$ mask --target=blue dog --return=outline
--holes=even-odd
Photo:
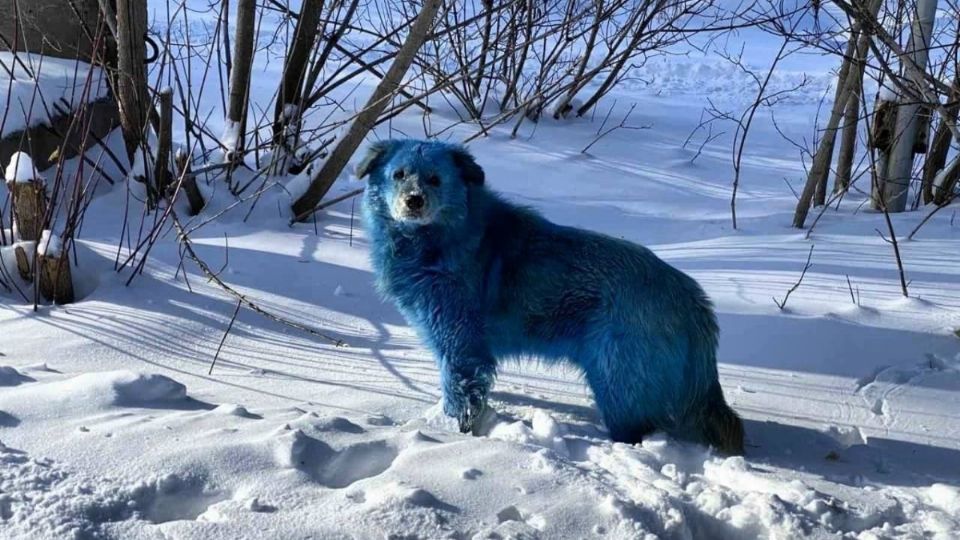
[[[556,225],[531,210],[512,205],[484,187],[484,172],[464,148],[437,142],[402,140],[374,143],[357,170],[358,177],[370,176],[364,198],[364,217],[372,245],[372,261],[380,291],[392,300],[434,353],[441,373],[444,413],[457,419],[462,432],[470,431],[483,410],[501,359],[523,357],[571,361],[582,370],[613,440],[634,444],[656,429],[681,438],[710,445],[727,454],[743,453],[742,422],[726,403],[718,379],[715,355],[719,332],[710,301],[697,283],[641,246],[588,231]]]

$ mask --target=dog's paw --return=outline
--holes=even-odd
[[[458,417],[459,428],[462,433],[466,433],[473,432],[478,420],[482,417],[487,405],[486,395],[476,395],[469,398],[466,405]]]
[[[445,396],[443,406],[444,414],[457,420],[459,429],[463,433],[471,432],[486,408],[487,396],[487,386],[483,384],[468,384],[461,384],[456,391]]]

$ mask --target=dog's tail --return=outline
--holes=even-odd
[[[742,455],[744,451],[744,431],[742,422],[739,417],[725,401],[719,382],[715,381],[710,388],[701,413],[700,424],[701,432],[705,442],[711,445],[720,452],[729,455]]]

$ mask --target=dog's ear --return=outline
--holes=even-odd
[[[485,179],[485,174],[482,168],[476,162],[472,155],[466,149],[459,147],[452,148],[452,158],[454,163],[459,169],[463,180],[469,185],[483,186]]]
[[[390,140],[376,141],[369,147],[366,155],[356,167],[355,173],[356,177],[361,179],[370,174],[372,170],[382,165],[385,158],[389,150],[393,147],[394,141]]]

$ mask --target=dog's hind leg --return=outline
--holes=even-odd
[[[658,407],[655,393],[647,382],[640,359],[628,357],[630,352],[617,343],[610,343],[587,351],[582,351],[578,362],[591,388],[598,409],[613,441],[633,444],[641,442],[643,438],[658,428]]]
[[[648,418],[640,411],[635,403],[628,403],[616,388],[611,388],[604,382],[591,383],[590,385],[593,390],[596,405],[613,441],[631,444],[639,443],[657,428],[652,418]]]

